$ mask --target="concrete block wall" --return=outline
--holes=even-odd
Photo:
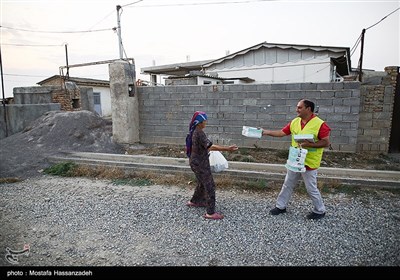
[[[81,110],[86,110],[96,113],[95,109],[94,108],[94,103],[93,88],[86,87],[82,87],[81,89],[80,87],[80,96]]]
[[[14,104],[5,106],[7,119],[7,127],[4,121],[4,109],[2,105],[0,108],[0,116],[1,114],[0,123],[0,139],[6,138],[6,128],[7,130],[7,135],[10,136],[25,129],[29,124],[44,114],[49,111],[60,111],[60,104],[54,103],[48,103],[46,104]]]
[[[79,97],[79,91],[78,93],[78,97],[75,96],[76,94],[74,90],[65,89],[60,86],[34,86],[30,87],[17,87],[13,89],[14,101],[15,104],[37,104],[56,103],[60,103],[61,106],[61,110],[68,111],[74,110],[72,100]]]
[[[148,143],[184,145],[189,123],[194,112],[199,110],[207,113],[209,120],[205,131],[213,142],[225,145],[232,144],[252,148],[256,147],[280,149],[287,149],[290,142],[290,137],[277,138],[267,137],[260,139],[248,138],[241,135],[242,126],[261,127],[271,129],[280,129],[296,116],[296,106],[299,100],[305,98],[314,101],[319,108],[319,116],[326,121],[332,129],[331,138],[333,150],[355,152],[357,148],[357,137],[360,108],[360,84],[356,82],[345,82],[343,83],[314,83],[230,85],[176,86],[154,87],[138,87],[140,127],[139,131],[141,143]]]
[[[7,127],[4,121],[4,108],[0,109],[1,114],[0,127],[0,140],[6,137],[21,131],[31,122],[45,113],[49,111],[61,111],[88,110],[94,112],[93,89],[88,87],[84,87],[79,90],[75,87],[63,89],[62,87],[54,85],[49,86],[17,87],[13,89],[14,99],[13,104],[7,105],[6,109]],[[72,100],[77,100],[79,97],[79,103],[75,105],[79,108],[74,108]]]
[[[45,87],[37,86],[33,86],[31,87],[19,87],[13,88],[14,104],[42,104],[51,103],[53,102],[52,97],[52,93],[60,87],[55,87],[49,86]]]
[[[13,88],[14,102],[6,106],[6,112],[4,112],[4,107],[0,108],[1,119],[0,122],[0,139],[10,136],[25,129],[31,122],[35,120],[48,111],[59,111],[63,109],[63,103],[56,103],[58,97],[66,92],[58,86],[33,86],[31,87],[19,87]],[[7,120],[7,126],[4,120],[4,114]],[[69,102],[68,107],[72,104]]]

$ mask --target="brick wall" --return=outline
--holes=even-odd
[[[386,75],[369,77],[364,75],[360,93],[360,120],[358,129],[357,148],[358,152],[366,151],[371,152],[378,152],[387,153],[389,147],[389,143],[391,127],[391,122],[393,113],[394,93],[398,71],[398,67],[386,67],[385,69]]]
[[[60,79],[54,79],[44,83],[42,87],[50,87],[57,88],[57,90],[52,91],[52,103],[61,103],[61,110],[65,111],[69,111],[80,110],[81,107],[80,92],[79,88],[73,83],[69,82],[65,83]]]

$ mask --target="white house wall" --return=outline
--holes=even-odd
[[[324,59],[309,61],[299,61],[295,63],[288,63],[282,64],[276,63],[273,65],[266,65],[260,66],[254,65],[250,67],[223,69],[213,69],[213,71],[218,72],[218,77],[223,78],[233,78],[248,77],[254,79],[256,83],[287,83],[310,82],[331,82],[331,66],[329,57]]]
[[[111,117],[112,113],[111,106],[111,97],[110,88],[106,87],[93,87],[93,92],[100,92],[100,98],[102,114],[103,117]]]
[[[303,64],[304,63],[291,64],[290,66],[284,65],[273,68],[272,71],[273,72],[272,76],[264,76],[268,80],[265,82],[278,83],[291,83],[312,82],[316,83],[331,82],[330,68],[330,61],[326,61],[318,63],[307,64],[309,63]]]
[[[222,60],[221,62],[213,64],[205,69],[207,73],[217,72],[219,78],[231,78],[248,77],[255,80],[256,83],[285,83],[308,82],[332,82],[331,63],[330,58],[344,55],[344,52],[321,51],[317,51],[309,49],[301,50],[290,48],[286,49],[276,48],[260,48],[234,57],[229,59]]]

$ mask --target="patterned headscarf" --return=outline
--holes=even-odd
[[[191,121],[189,125],[189,132],[186,137],[186,153],[188,157],[190,157],[192,148],[192,136],[195,129],[198,124],[202,122],[207,120],[207,116],[205,112],[200,111],[196,111],[193,116]]]

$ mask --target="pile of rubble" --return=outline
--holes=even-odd
[[[33,122],[21,132],[15,134],[0,140],[0,153],[1,157],[0,166],[0,177],[15,177],[24,178],[39,175],[41,171],[50,165],[46,159],[48,156],[70,151],[81,152],[124,153],[124,147],[112,141],[112,126],[111,122],[104,119],[92,112],[83,110],[74,112],[54,111],[48,112]]]

